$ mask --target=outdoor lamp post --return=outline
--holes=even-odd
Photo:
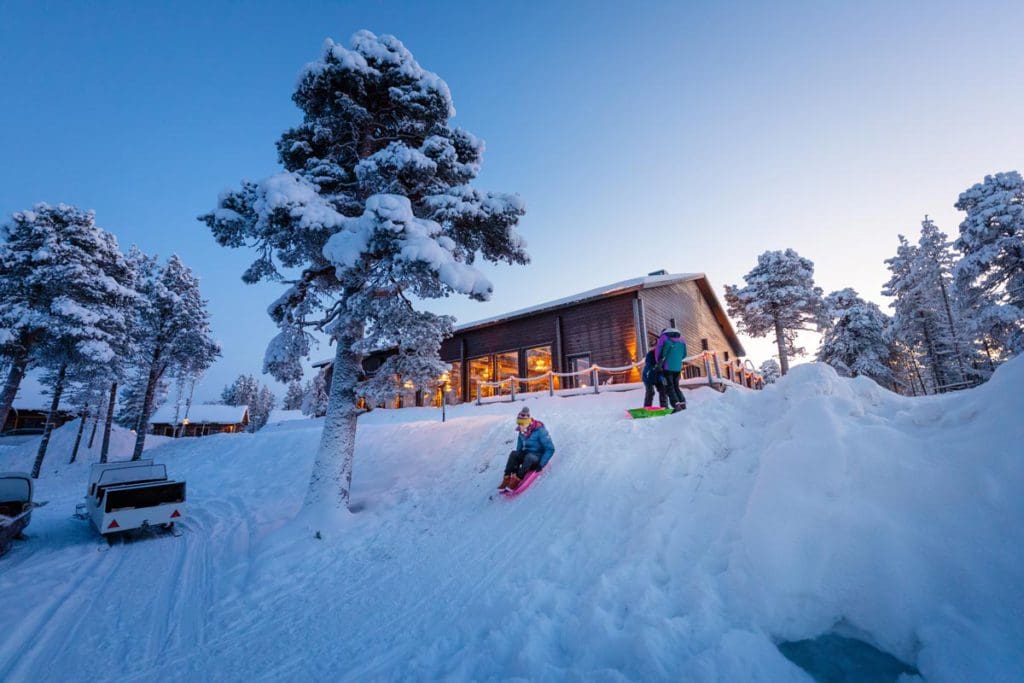
[[[442,411],[442,422],[446,422],[446,396],[449,390],[449,385],[450,377],[448,372],[446,372],[441,375],[439,388],[440,394],[440,399]]]

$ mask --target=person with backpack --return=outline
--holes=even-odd
[[[655,350],[651,348],[646,355],[644,366],[642,373],[642,378],[645,388],[644,407],[649,408],[653,407],[653,398],[656,390],[658,394],[658,403],[660,408],[665,408],[667,403],[664,379],[660,370],[657,366]]]
[[[662,331],[655,347],[655,354],[656,366],[661,372],[665,382],[667,395],[674,412],[686,409],[686,403],[679,386],[679,382],[683,364],[687,354],[687,348],[679,330],[675,328],[667,328]]]
[[[554,446],[546,428],[540,421],[532,419],[528,407],[524,407],[519,413],[516,420],[518,437],[516,450],[510,453],[505,468],[505,476],[498,488],[515,490],[530,471],[535,469],[540,470],[547,464],[554,452]]]

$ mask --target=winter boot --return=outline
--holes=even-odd
[[[512,475],[506,474],[501,482],[498,487],[499,490],[508,488],[510,484],[510,480]]]
[[[679,412],[686,409],[686,403],[684,402],[679,402],[681,403],[676,403],[673,408],[673,412]]]
[[[521,480],[519,476],[513,473],[510,476],[508,487],[509,489],[514,490],[518,488],[521,483]]]

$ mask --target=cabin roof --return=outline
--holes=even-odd
[[[238,424],[243,422],[248,410],[247,406],[233,406],[214,404],[196,404],[189,408],[187,418],[190,424]],[[186,416],[184,406],[178,412],[178,421],[175,423],[175,405],[167,404],[158,409],[149,420],[150,424],[181,424]]]

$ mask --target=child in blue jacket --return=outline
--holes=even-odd
[[[504,478],[498,488],[503,489],[516,489],[528,472],[535,469],[540,470],[547,464],[554,452],[554,445],[543,423],[531,418],[529,408],[525,406],[519,413],[516,420],[518,437],[516,450],[510,453],[506,465]]]

